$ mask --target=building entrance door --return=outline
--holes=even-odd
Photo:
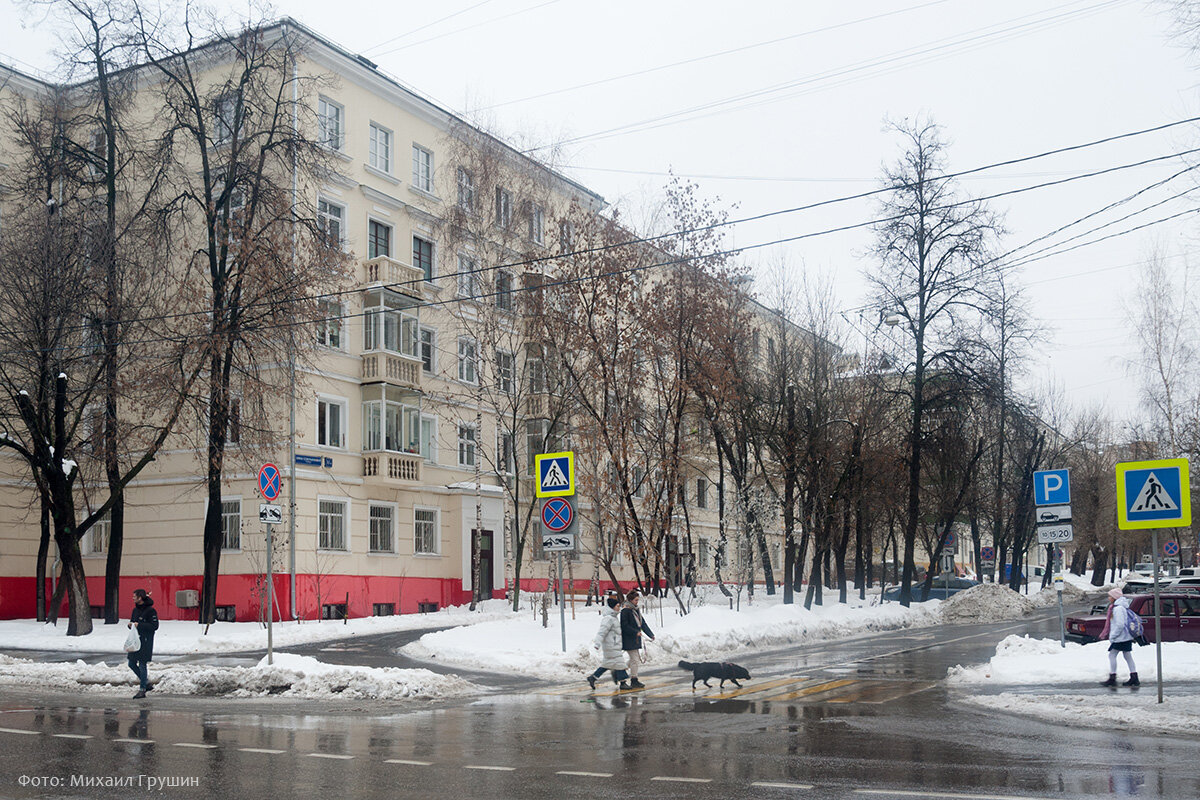
[[[493,590],[494,538],[493,531],[472,529],[472,547],[479,554],[480,572],[480,584],[478,596],[482,599],[491,599]],[[472,588],[474,592],[474,574],[472,574]]]

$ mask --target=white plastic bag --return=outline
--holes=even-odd
[[[141,640],[136,626],[129,629],[129,633],[124,643],[124,650],[127,652],[135,652],[141,649]]]

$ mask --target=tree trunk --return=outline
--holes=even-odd
[[[36,618],[38,622],[45,622],[47,618],[46,590],[47,562],[51,533],[50,516],[50,509],[44,495],[41,499],[40,530],[39,545],[36,566]]]

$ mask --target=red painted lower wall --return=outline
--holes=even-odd
[[[470,591],[462,590],[460,579],[302,574],[297,576],[297,611],[302,619],[320,619],[322,606],[346,605],[348,617],[355,618],[375,615],[375,605],[391,603],[393,613],[408,614],[467,604],[471,601]],[[196,620],[199,612],[194,608],[181,608],[176,603],[178,591],[193,590],[199,594],[202,576],[122,577],[118,594],[121,617],[126,618],[131,614],[133,589],[142,588],[150,592],[160,619]],[[254,621],[266,617],[260,613],[265,602],[265,582],[261,576],[241,574],[220,575],[217,591],[217,606],[233,606],[236,621]],[[23,577],[0,577],[0,619],[28,619],[36,617],[36,579]],[[292,619],[288,575],[274,575],[278,619]],[[95,608],[103,605],[104,578],[87,577],[89,603]],[[521,580],[522,592],[545,592],[549,582],[545,578]],[[589,581],[574,581],[574,593],[584,594],[589,586]],[[493,598],[504,598],[505,590],[493,592]],[[60,609],[60,617],[67,613],[65,598]],[[52,594],[52,585],[46,581],[46,597]],[[603,593],[610,586],[604,582],[599,590]]]

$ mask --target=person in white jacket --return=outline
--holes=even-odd
[[[1109,677],[1100,685],[1112,687],[1117,686],[1117,654],[1122,653],[1130,672],[1130,677],[1122,686],[1140,686],[1137,669],[1132,654],[1132,646],[1135,638],[1130,624],[1133,613],[1130,609],[1129,599],[1125,597],[1120,589],[1113,588],[1109,593],[1112,602],[1109,609],[1107,624],[1102,636],[1106,633],[1110,646],[1108,651],[1109,667]]]
[[[601,651],[601,665],[585,678],[594,691],[597,679],[606,671],[611,670],[614,683],[622,690],[628,690],[626,666],[622,644],[621,626],[617,610],[620,601],[614,596],[609,596],[601,615],[601,622],[593,643],[593,648]]]

